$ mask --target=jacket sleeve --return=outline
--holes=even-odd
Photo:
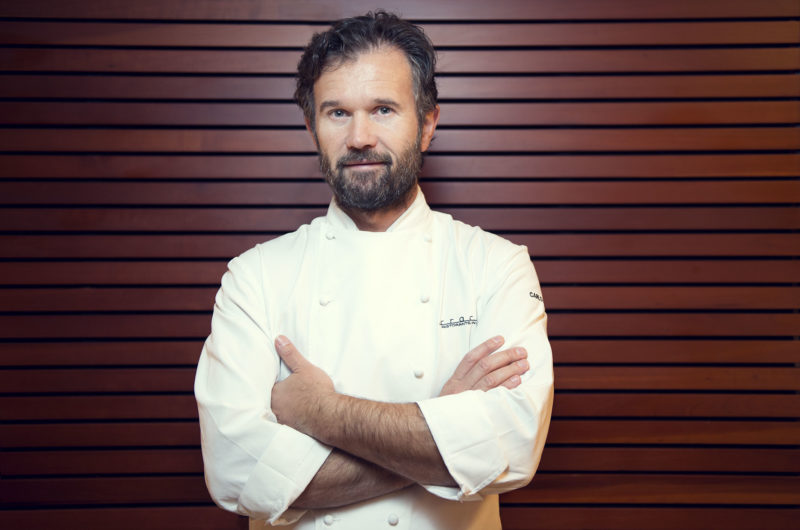
[[[274,349],[263,289],[260,254],[257,247],[230,262],[215,301],[210,335],[205,343],[197,369],[194,388],[198,406],[206,484],[214,501],[224,509],[268,521],[273,524],[290,524],[305,513],[288,507],[302,493],[330,453],[330,448],[291,428],[278,424],[270,406],[271,390],[279,374],[279,359]]]
[[[489,246],[478,308],[478,324],[470,341],[472,347],[497,334],[505,338],[504,348],[523,346],[527,349],[530,368],[523,376],[521,385],[512,390],[500,386],[487,392],[471,391],[426,400],[418,403],[445,463],[459,488],[425,486],[429,491],[441,497],[457,500],[477,499],[484,495],[500,493],[525,486],[530,482],[539,463],[549,425],[553,400],[553,379],[552,356],[546,330],[546,315],[538,280],[525,247],[513,246],[504,241],[505,245]]]

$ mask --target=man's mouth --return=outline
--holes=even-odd
[[[354,161],[350,162],[344,164],[344,167],[355,168],[373,168],[378,166],[382,166],[386,163],[382,161]]]

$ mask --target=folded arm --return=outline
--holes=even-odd
[[[273,386],[271,404],[278,421],[333,447],[377,465],[413,482],[446,486],[456,485],[445,464],[418,405],[414,403],[387,403],[356,398],[336,392],[328,375],[305,359],[285,337],[278,337],[275,349],[292,372],[291,376]],[[500,386],[512,388],[520,384],[520,375],[528,369],[525,350],[520,347],[492,354],[504,343],[499,336],[481,344],[466,355],[442,390],[442,395],[454,394],[468,390],[486,390]],[[306,491],[313,490],[313,480]]]

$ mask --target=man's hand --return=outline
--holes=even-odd
[[[271,408],[280,423],[294,428],[306,433],[308,423],[314,410],[318,409],[322,399],[335,393],[334,385],[330,377],[320,368],[305,359],[287,337],[281,335],[276,338],[275,343],[276,351],[292,373],[284,380],[276,383],[273,387],[271,397]]]
[[[497,336],[486,341],[474,348],[461,360],[454,373],[443,387],[440,396],[459,393],[468,390],[487,390],[500,386],[511,389],[519,385],[521,381],[520,376],[529,369],[526,349],[519,347],[509,349],[492,354],[505,343],[503,337]]]

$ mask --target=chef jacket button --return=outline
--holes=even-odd
[[[333,515],[329,514],[328,514],[324,516],[323,521],[326,526],[330,526],[334,523],[334,519]]]
[[[414,375],[417,379],[421,379],[424,375],[424,371],[419,369],[413,371]]]
[[[432,236],[429,234],[425,234],[424,236],[424,240],[429,243],[432,242]]]
[[[430,301],[430,297],[427,295],[423,295],[420,297],[420,301],[423,303],[427,303]]]
[[[387,519],[388,524],[392,526],[396,526],[399,522],[399,518],[396,514],[392,513],[391,515],[390,513]]]
[[[328,231],[326,234],[326,238],[329,240],[331,240],[335,239],[335,233],[331,231]]]
[[[323,296],[324,297],[320,297],[319,302],[320,305],[323,306],[323,307],[328,305],[331,301],[331,299],[327,297]]]

